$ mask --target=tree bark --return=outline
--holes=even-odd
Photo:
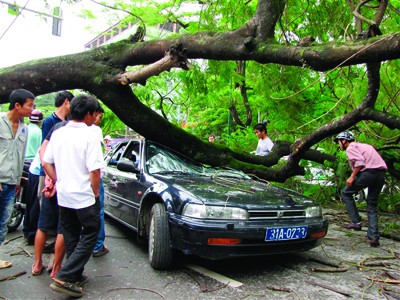
[[[311,146],[354,125],[363,120],[371,120],[382,123],[392,129],[400,129],[400,119],[385,112],[376,111],[375,104],[379,91],[379,80],[380,62],[400,58],[400,33],[396,33],[353,42],[312,44],[306,47],[277,44],[273,39],[276,25],[283,12],[286,0],[259,0],[259,5],[253,18],[239,29],[226,32],[205,32],[161,40],[135,43],[125,40],[88,51],[76,54],[32,61],[15,66],[2,69],[0,73],[0,103],[6,103],[11,91],[18,88],[25,88],[37,95],[45,94],[65,89],[81,89],[93,94],[101,100],[128,126],[143,136],[168,146],[200,161],[215,166],[229,166],[241,169],[264,179],[282,182],[292,176],[304,174],[304,169],[298,166],[300,159],[305,158],[322,163],[326,159],[333,160],[333,157],[310,151]],[[361,105],[340,118],[319,128],[295,143],[284,141],[276,143],[271,153],[265,157],[235,152],[223,146],[206,143],[170,123],[164,118],[141,103],[128,83],[135,82],[145,83],[148,78],[174,67],[186,67],[186,59],[233,60],[252,60],[262,64],[276,64],[307,68],[318,71],[325,71],[350,65],[367,64],[368,82],[368,91]],[[128,66],[150,65],[154,65],[135,73],[126,72]],[[282,168],[272,168],[282,156],[291,154],[287,162]],[[165,58],[165,54],[177,48],[183,50],[183,55]],[[393,174],[399,173],[394,169]]]

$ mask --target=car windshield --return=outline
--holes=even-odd
[[[220,177],[230,178],[245,179],[247,180],[251,178],[243,172],[238,170],[232,169],[210,169],[209,172],[213,171],[211,175],[213,179]]]
[[[206,169],[200,164],[172,150],[157,144],[149,143],[146,149],[146,156],[147,160],[146,163],[147,169],[150,174],[178,174],[201,175],[206,175]]]
[[[199,163],[168,148],[152,142],[147,144],[146,151],[146,156],[147,160],[146,165],[149,174],[159,174],[164,175],[175,174],[203,176],[209,176],[214,179],[224,177],[243,179],[251,179],[244,172],[232,169],[226,169],[206,167]]]

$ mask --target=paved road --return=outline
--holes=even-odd
[[[306,253],[219,261],[208,261],[192,257],[178,256],[175,269],[168,271],[155,271],[148,265],[146,248],[137,243],[132,232],[106,217],[106,241],[110,249],[110,253],[100,258],[90,258],[85,271],[91,277],[82,299],[305,299],[347,299],[347,294],[356,299],[386,299],[378,283],[371,281],[368,277],[387,279],[380,274],[385,270],[400,277],[400,243],[382,238],[382,248],[370,248],[365,238],[366,231],[354,232],[344,231],[334,224],[330,226],[330,231],[322,246]],[[49,287],[50,279],[46,272],[39,276],[31,276],[31,266],[34,259],[27,254],[33,254],[33,246],[27,246],[22,238],[12,239],[23,235],[19,230],[8,235],[9,243],[0,247],[0,259],[5,259],[13,262],[13,267],[0,270],[1,278],[25,271],[27,273],[12,280],[0,282],[0,299],[66,299],[63,295],[52,291]],[[321,260],[340,264],[343,272],[316,272],[320,269],[338,269],[316,261]],[[378,266],[364,267],[357,267],[357,263],[367,260]],[[396,289],[400,293],[399,285],[392,285],[391,289]],[[50,254],[45,254],[45,262],[49,259]],[[390,250],[397,252],[393,255]]]

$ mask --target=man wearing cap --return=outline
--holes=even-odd
[[[43,120],[43,115],[41,111],[36,109],[34,109],[30,115],[29,118],[30,123],[28,126],[28,130],[29,134],[28,135],[27,146],[25,155],[25,159],[28,160],[33,160],[41,144],[42,140],[42,131],[40,127],[41,124]]]
[[[367,144],[355,142],[354,134],[349,131],[344,131],[337,136],[335,140],[339,143],[340,149],[346,151],[346,153],[352,172],[346,182],[346,186],[342,192],[342,198],[345,203],[347,211],[351,219],[351,223],[345,225],[345,229],[361,230],[361,219],[353,197],[356,194],[364,188],[368,188],[367,203],[368,228],[367,235],[371,247],[378,247],[380,235],[378,229],[378,197],[383,186],[384,182],[384,174],[387,169],[386,164],[382,158],[373,146]]]
[[[24,236],[29,245],[33,245],[36,231],[40,208],[38,196],[38,189],[40,173],[40,161],[38,151],[42,141],[42,131],[40,127],[43,120],[43,115],[41,111],[35,108],[31,113],[29,119],[30,123],[28,126],[28,137],[27,146],[25,154],[25,161],[30,161],[29,163],[24,165],[24,168],[29,166],[29,170],[26,170],[28,174],[28,181],[26,193],[26,205],[25,214],[23,222],[23,230]],[[37,169],[37,172],[33,171]]]

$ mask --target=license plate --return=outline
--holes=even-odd
[[[265,241],[277,241],[292,240],[305,238],[307,234],[307,226],[297,226],[293,227],[281,227],[267,228],[266,234]]]

